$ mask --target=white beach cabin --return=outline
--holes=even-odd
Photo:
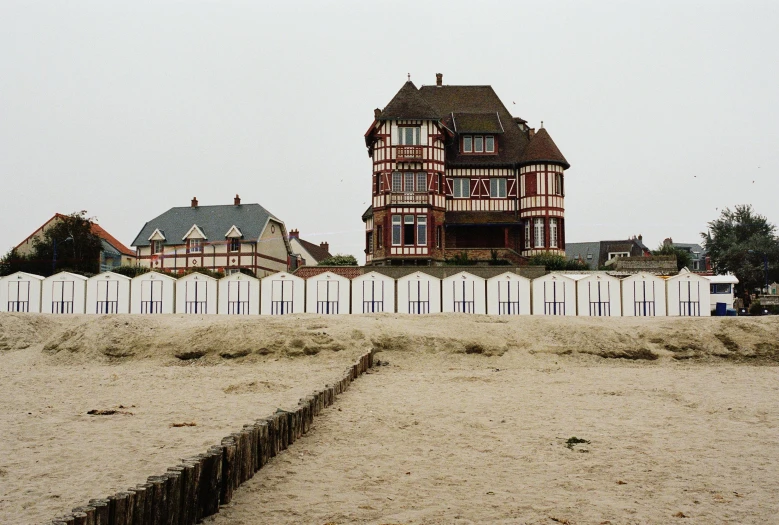
[[[622,316],[666,316],[666,283],[664,279],[652,274],[641,272],[622,279]]]
[[[86,296],[86,277],[68,272],[61,272],[43,279],[41,313],[66,314],[82,314],[85,312]]]
[[[486,281],[485,279],[463,271],[447,277],[442,280],[442,311],[448,313],[486,314]]]
[[[237,272],[223,278],[218,281],[218,313],[225,315],[259,315],[260,309],[260,280],[252,276]]]
[[[581,316],[602,317],[621,316],[621,300],[620,279],[602,272],[587,275],[577,281],[577,315]]]
[[[217,312],[218,282],[216,278],[197,272],[193,272],[176,280],[176,313],[187,314],[216,314]]]
[[[370,272],[352,279],[352,305],[351,310],[352,314],[367,313],[380,313],[384,312],[395,313],[395,280],[388,276],[375,272]]]
[[[441,313],[441,280],[423,272],[415,272],[402,277],[397,280],[397,313],[418,314]]]
[[[131,281],[131,302],[130,313],[135,314],[174,314],[175,302],[175,285],[176,279],[168,275],[152,271],[134,277]]]
[[[578,274],[551,273],[532,280],[533,304],[533,315],[570,316],[575,316],[577,304],[576,297],[576,282],[586,276]]]
[[[492,315],[531,315],[531,281],[527,278],[511,272],[504,273],[487,279],[487,314]]]
[[[305,290],[305,281],[301,278],[285,272],[280,272],[264,277],[261,281],[261,300],[260,315],[283,315],[304,312]]]
[[[670,277],[666,280],[667,310],[667,316],[710,316],[710,284],[707,279],[684,268],[677,275]]]
[[[0,279],[0,312],[40,313],[41,309],[41,300],[43,277],[36,275],[23,272],[17,272]]]
[[[306,280],[306,312],[329,315],[340,314],[349,314],[350,302],[350,280],[347,278],[328,271],[311,277]]]
[[[92,277],[87,280],[86,309],[86,314],[126,314],[130,312],[130,289],[131,278],[123,275],[112,272],[105,272]]]
[[[730,273],[725,275],[720,275],[704,276],[710,282],[710,310],[716,310],[717,303],[725,303],[727,309],[734,309],[734,298],[735,300],[734,289],[735,285],[739,283],[739,279]]]

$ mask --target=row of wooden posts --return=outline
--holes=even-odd
[[[310,430],[314,418],[334,402],[336,397],[348,389],[350,383],[373,366],[373,349],[359,358],[338,381],[301,399],[294,411],[277,410],[274,414],[246,425],[240,430],[222,439],[220,444],[211,447],[204,453],[185,458],[161,475],[149,477],[146,482],[103,499],[91,499],[87,505],[74,508],[71,513],[47,521],[44,525],[190,525],[198,523],[204,518],[219,512],[219,506],[230,503],[236,489],[281,452]]]

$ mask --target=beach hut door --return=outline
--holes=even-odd
[[[73,314],[75,282],[73,281],[52,281],[52,313],[59,314]]]
[[[430,282],[418,280],[416,281],[408,281],[409,313],[416,314],[425,314],[429,313],[430,307]]]
[[[459,281],[456,280],[452,282],[453,290],[453,311],[460,313],[474,313],[474,307],[475,281],[471,280],[470,281],[463,277],[463,279]]]
[[[642,281],[633,281],[634,303],[634,316],[655,316],[655,283],[642,280]]]
[[[610,316],[610,287],[608,282],[591,282],[588,283],[589,303],[589,316]]]
[[[384,300],[384,282],[382,281],[376,282],[375,280],[367,281],[368,280],[362,282],[363,300],[363,313],[370,313],[383,312]]]
[[[330,280],[324,280],[320,281],[317,281],[317,313],[322,314],[338,314],[340,284],[338,281]]]
[[[498,315],[520,315],[519,289],[521,284],[517,281],[498,281]],[[512,285],[514,285],[514,289],[512,289]]]
[[[544,285],[544,315],[565,315],[565,295],[566,287],[564,282],[552,281],[547,281],[543,283]]]
[[[688,280],[684,282],[680,281],[678,282],[679,290],[679,308],[680,316],[700,316],[700,283],[696,282],[692,282]]]
[[[30,281],[8,281],[8,297],[7,312],[18,312],[29,313]]]
[[[207,314],[207,301],[208,297],[207,282],[203,280],[198,280],[197,277],[185,283],[185,313],[190,314]]]
[[[95,314],[114,314],[118,313],[118,306],[119,284],[119,280],[110,280],[102,281],[98,280],[96,283],[97,287],[97,298],[95,308]]]
[[[228,314],[233,315],[249,315],[249,305],[250,281],[228,281]]]
[[[141,314],[155,314],[162,313],[163,282],[158,280],[141,281]]]
[[[281,315],[293,313],[293,300],[294,282],[290,280],[274,280],[271,284],[271,311],[272,315]]]

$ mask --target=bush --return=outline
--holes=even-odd
[[[585,263],[577,260],[568,260],[565,256],[549,254],[541,254],[530,257],[529,262],[530,265],[544,266],[547,271],[585,271],[589,269]]]
[[[112,272],[132,278],[141,275],[150,271],[150,268],[146,267],[138,266],[121,266],[111,270]]]
[[[337,254],[325,259],[324,259],[317,264],[320,266],[357,266],[358,263],[355,257],[351,255],[341,254]]]
[[[451,259],[446,259],[444,263],[448,265],[459,266],[467,266],[476,265],[478,261],[468,258],[468,253],[463,251],[458,254],[454,255]]]

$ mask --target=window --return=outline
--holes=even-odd
[[[728,283],[712,283],[710,286],[710,294],[730,294],[732,285]]]
[[[464,136],[463,139],[463,152],[466,153],[471,153],[473,150],[472,137],[470,136]]]
[[[549,218],[549,224],[550,246],[552,248],[558,248],[558,218]]]
[[[367,232],[366,235],[366,253],[371,254],[372,254],[374,250],[373,247],[373,232]]]
[[[488,137],[485,137],[485,151],[491,153],[495,152],[495,144],[494,137],[490,136],[486,136]]]
[[[462,147],[461,149],[462,153],[495,153],[495,137],[490,135],[486,136],[463,135],[462,138]]]
[[[188,242],[189,247],[188,250],[189,253],[201,253],[202,251],[202,240],[200,239],[189,239]]]
[[[402,192],[402,174],[396,171],[392,173],[392,193],[398,193]]]
[[[424,246],[427,244],[427,218],[425,215],[417,216],[417,245]]]
[[[405,172],[404,175],[404,192],[414,192],[414,172]]]
[[[525,222],[524,228],[525,232],[524,239],[524,248],[526,249],[530,249],[531,247],[531,223],[529,219],[528,218]]]
[[[162,252],[162,241],[158,240],[154,240],[153,242],[152,240],[152,254],[157,254]]]
[[[381,250],[383,246],[382,227],[381,225],[378,225],[376,232],[376,248]]]
[[[608,255],[607,260],[609,260],[620,257],[626,257],[630,256],[630,252],[609,252]]]
[[[420,145],[420,136],[421,132],[419,127],[399,127],[399,140],[398,145]]]
[[[441,248],[442,246],[442,225],[441,227],[440,225],[436,227],[436,248]]]
[[[470,179],[466,178],[453,178],[453,196],[456,198],[470,198]]]
[[[401,231],[402,227],[401,220],[402,219],[400,215],[392,215],[392,245],[397,246],[401,245]]]
[[[474,153],[480,153],[484,151],[484,141],[483,137],[479,136],[477,136],[473,138],[473,149]]]
[[[535,239],[534,248],[544,248],[544,218],[533,218],[534,224],[534,241]]]
[[[555,176],[555,185],[554,192],[555,194],[563,196],[564,195],[563,186],[563,175],[560,173],[556,173]]]
[[[506,198],[506,182],[507,182],[505,178],[490,178],[490,198]]]
[[[228,241],[228,248],[230,252],[239,252],[240,250],[240,239],[238,238],[229,238]]]
[[[427,192],[427,174],[423,172],[418,172],[416,175],[417,178],[416,189],[417,192]]]
[[[403,241],[403,245],[414,245],[414,215],[404,215]]]

